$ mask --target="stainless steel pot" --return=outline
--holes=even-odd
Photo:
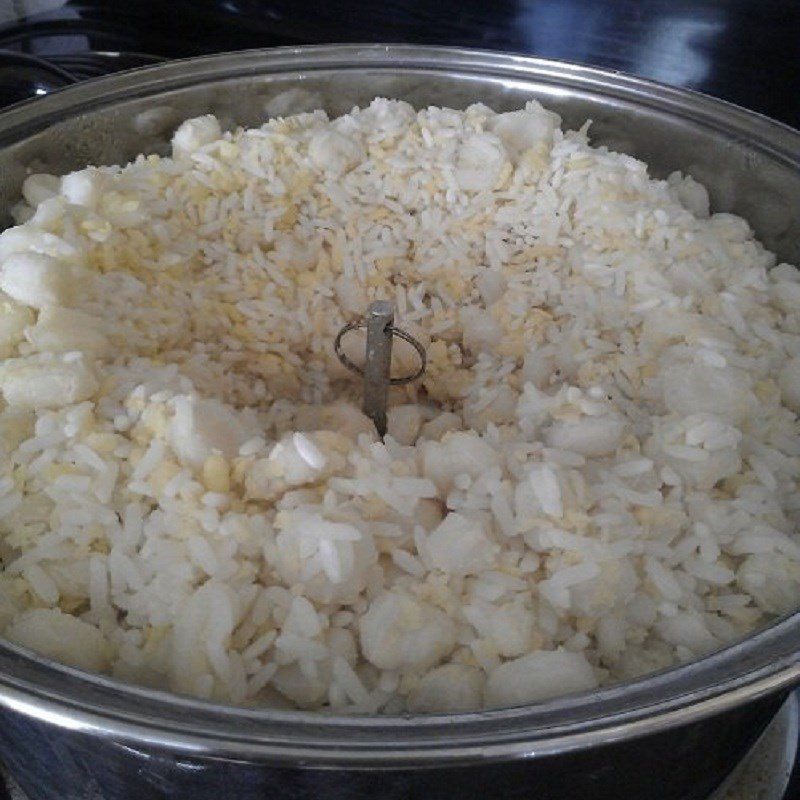
[[[586,695],[563,698],[536,706],[470,714],[391,717],[341,717],[295,712],[233,709],[122,684],[58,665],[0,641],[0,755],[34,800],[91,797],[128,798],[342,798],[369,793],[386,798],[504,797],[569,798],[699,798],[707,796],[742,756],[800,676],[800,614],[793,614],[751,637],[695,663]],[[483,52],[404,46],[331,46],[244,52],[175,62],[85,83],[0,113],[0,197],[5,210],[16,200],[27,168],[60,173],[92,163],[119,163],[142,151],[162,151],[177,120],[211,111],[230,123],[255,124],[270,110],[285,114],[321,106],[334,115],[380,95],[404,99],[415,105],[441,104],[460,107],[479,100],[500,111],[514,109],[533,96],[563,115],[566,126],[593,119],[592,139],[648,161],[657,177],[682,168],[708,185],[715,208],[745,215],[767,246],[788,261],[800,261],[800,134],[775,122],[709,98],[622,75],[537,59]]]

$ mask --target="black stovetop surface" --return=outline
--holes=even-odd
[[[172,58],[244,48],[326,42],[411,42],[491,48],[588,63],[710,93],[800,127],[800,4],[792,0],[435,0],[325,0],[129,0],[125,3],[102,0],[64,0],[55,10],[0,25],[0,48],[47,59],[80,78],[143,62],[144,56]],[[127,59],[112,54],[133,54]]]

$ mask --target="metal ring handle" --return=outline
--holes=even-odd
[[[425,349],[421,343],[407,332],[393,325],[388,328],[392,335],[404,340],[413,346],[420,358],[420,366],[412,375],[389,379],[390,385],[404,385],[415,381],[425,372],[427,359]],[[342,350],[341,343],[345,335],[351,331],[361,328],[366,328],[366,321],[353,321],[346,324],[338,333],[334,342],[334,350],[341,363],[348,369],[360,375],[364,374],[363,368],[354,363]]]

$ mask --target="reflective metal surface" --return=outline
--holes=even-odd
[[[114,764],[132,759],[129,781],[143,780],[142,764],[159,765],[152,779],[177,781],[174,754],[194,765],[178,771],[183,777],[212,769],[212,763],[269,764],[290,770],[346,770],[353,787],[374,771],[395,770],[399,787],[422,786],[413,769],[423,766],[444,770],[440,796],[453,785],[453,767],[467,765],[481,773],[457,772],[466,788],[492,785],[495,768],[514,775],[520,793],[536,774],[542,798],[557,797],[567,774],[576,792],[594,785],[596,798],[616,796],[613,788],[623,778],[639,790],[661,779],[665,798],[689,797],[688,758],[705,763],[704,783],[691,790],[709,792],[748,748],[788,690],[800,680],[800,616],[795,614],[746,640],[692,664],[590,694],[559,699],[533,707],[465,714],[412,717],[342,717],[285,711],[234,709],[129,686],[51,663],[6,644],[0,644],[0,707],[8,710],[0,741],[9,764],[24,769],[31,746],[16,754],[14,743],[27,740],[40,749],[52,738],[79,766],[95,752]],[[270,113],[288,113],[320,106],[338,114],[379,94],[405,99],[417,106],[432,103],[462,107],[479,100],[501,110],[516,108],[533,96],[559,111],[571,127],[594,118],[593,139],[650,161],[657,176],[682,168],[709,184],[715,210],[733,210],[749,218],[759,235],[786,259],[800,260],[800,134],[768,120],[717,101],[632,78],[566,64],[490,53],[410,47],[338,47],[238,53],[168,64],[89,82],[0,114],[0,200],[4,209],[16,199],[27,165],[60,173],[92,162],[118,163],[143,150],[163,151],[173,125],[186,116],[214,111],[229,125],[255,123]]]
[[[105,51],[76,52],[60,53],[47,59],[48,61],[66,70],[77,80],[83,80],[152,64],[160,63],[164,58],[147,54],[132,52]]]
[[[794,692],[784,704],[746,757],[708,800],[793,800],[798,796],[790,785],[792,776],[797,768],[798,752],[798,737],[800,733],[800,693]]]

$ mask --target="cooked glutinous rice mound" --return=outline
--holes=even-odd
[[[225,134],[212,116],[185,121],[174,134],[172,158],[141,156],[128,166],[92,167],[64,176],[30,175],[16,226],[0,235],[0,449],[0,630],[7,639],[60,661],[138,683],[239,704],[373,712],[460,710],[534,702],[694,659],[756,628],[800,603],[799,474],[800,274],[765,251],[742,218],[710,213],[705,188],[680,174],[652,181],[643,162],[589,145],[586,130],[562,132],[559,118],[535,103],[505,115],[476,104],[464,112],[380,100],[332,121],[320,110]],[[359,410],[360,383],[334,358],[332,339],[377,297],[395,302],[398,324],[427,346],[429,370],[419,385],[394,389],[385,442]],[[414,352],[399,342],[394,353],[397,373],[414,369]],[[363,354],[364,340],[354,333],[347,341],[353,360]]]

